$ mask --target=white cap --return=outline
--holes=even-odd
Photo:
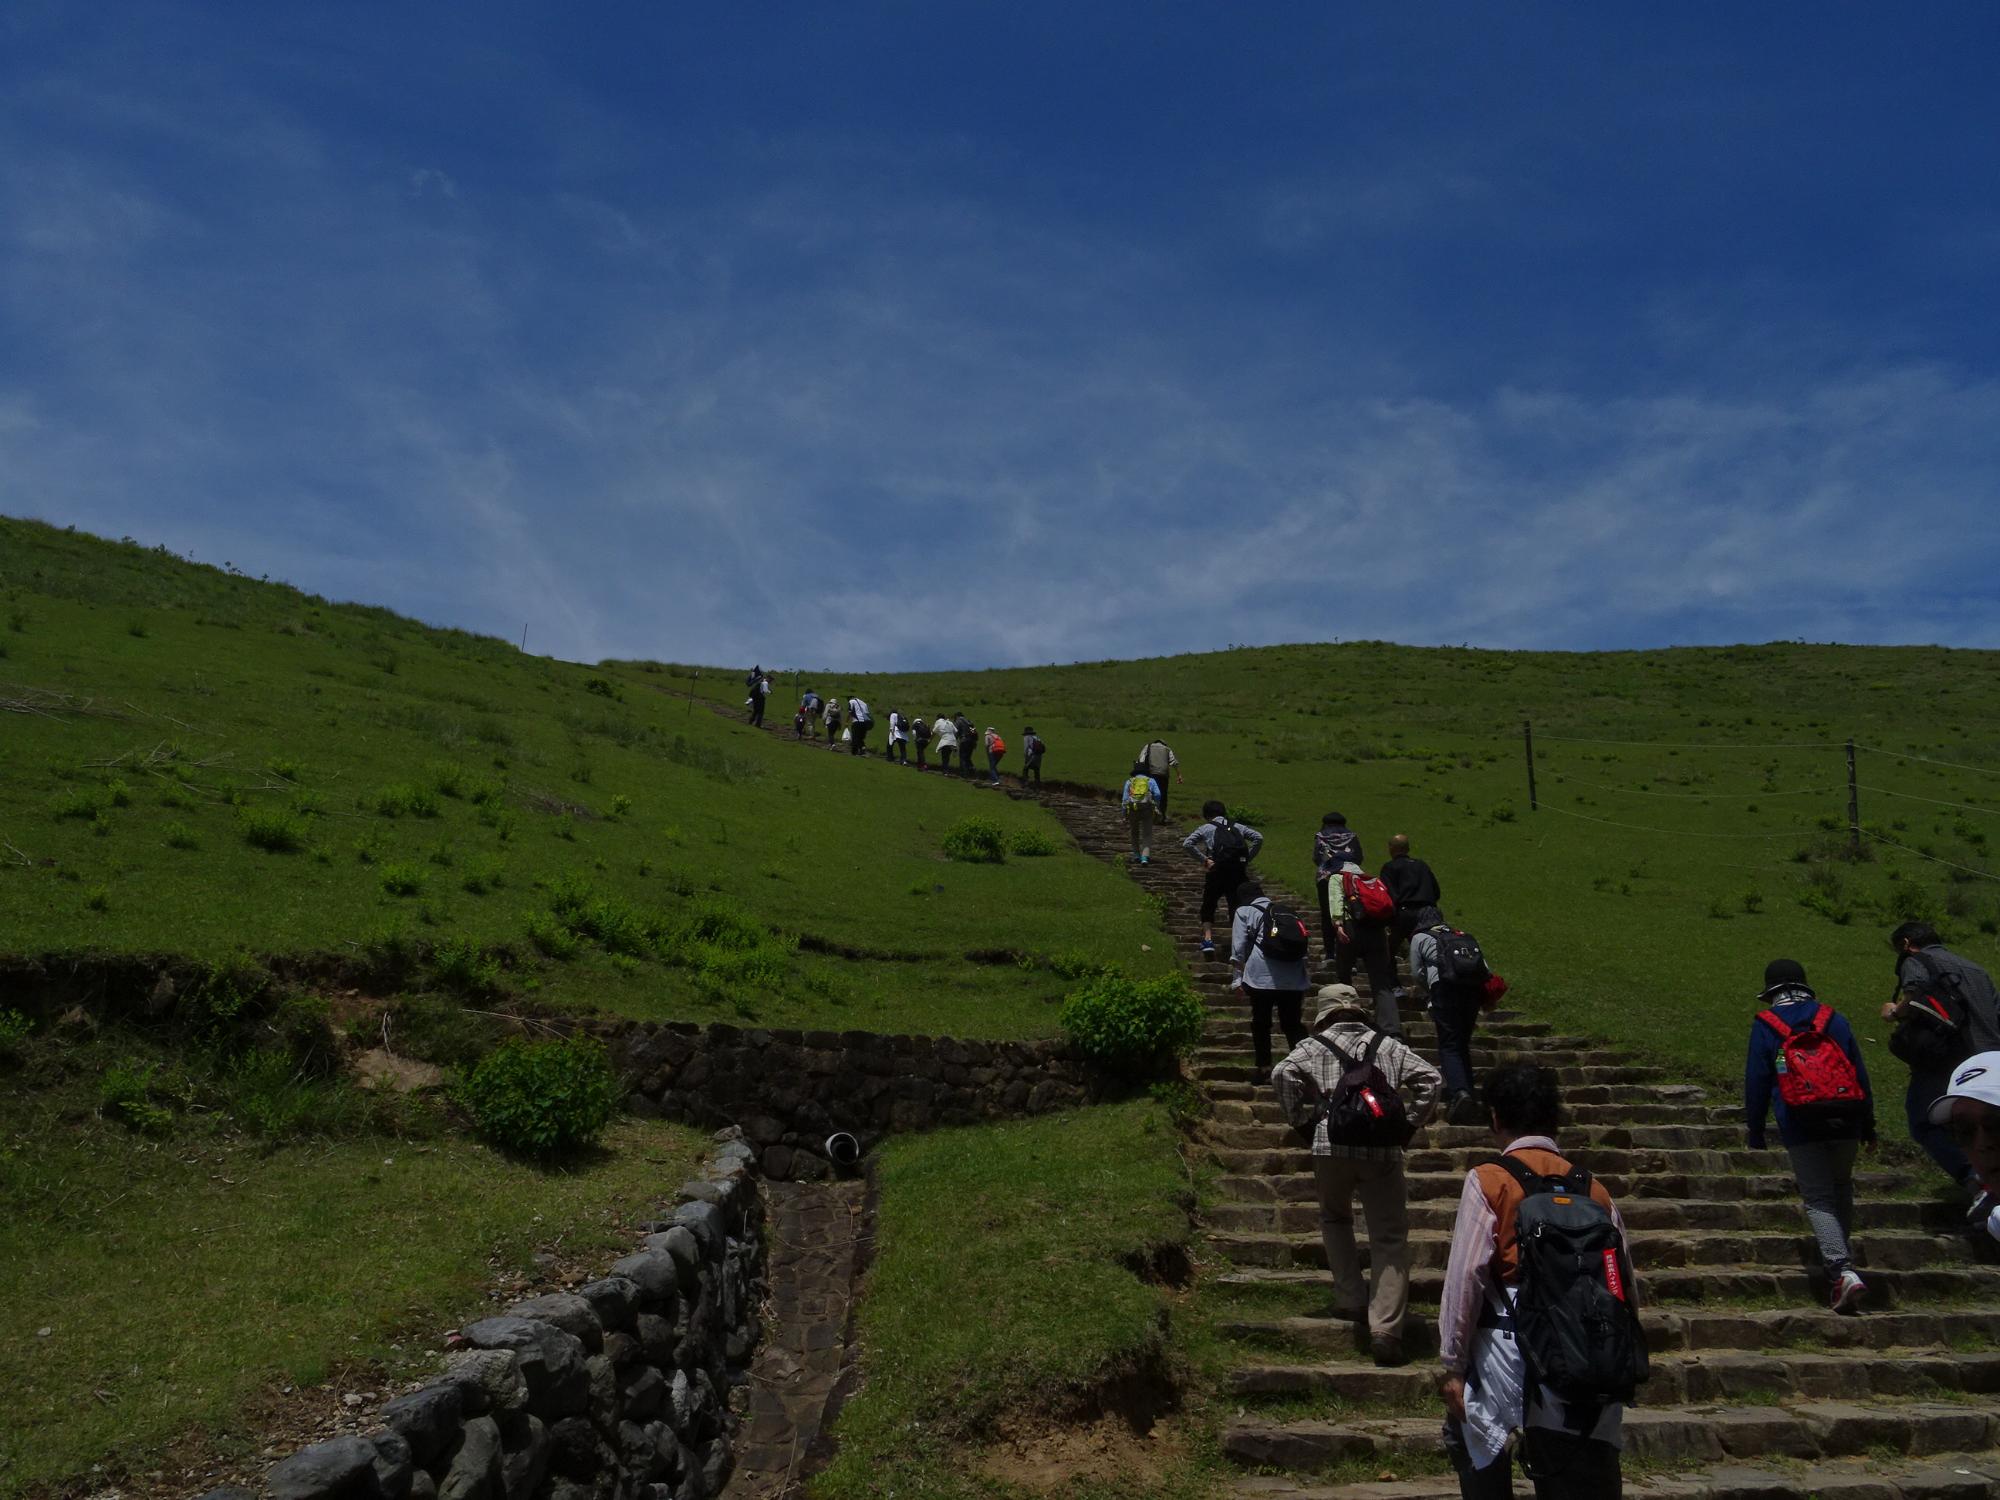
[[[1988,1051],[1971,1056],[1953,1070],[1951,1083],[1946,1093],[1931,1104],[1928,1114],[1930,1124],[1947,1124],[1955,1100],[1965,1097],[2000,1108],[2000,1051]]]

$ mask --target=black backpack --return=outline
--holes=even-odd
[[[931,737],[930,725],[923,718],[919,717],[911,721],[909,728],[915,740],[921,744],[927,744]]]
[[[1637,1287],[1617,1227],[1608,1211],[1591,1196],[1592,1174],[1577,1167],[1564,1176],[1541,1176],[1516,1158],[1502,1156],[1494,1160],[1520,1184],[1526,1194],[1515,1216],[1520,1273],[1511,1317],[1528,1378],[1551,1389],[1565,1404],[1565,1425],[1573,1432],[1588,1433],[1606,1405],[1629,1403],[1649,1376],[1648,1353],[1634,1302]]]
[[[1342,1061],[1344,1071],[1334,1089],[1322,1101],[1304,1128],[1309,1138],[1318,1122],[1325,1120],[1330,1144],[1354,1147],[1406,1147],[1415,1132],[1401,1099],[1375,1060],[1385,1036],[1376,1031],[1360,1059],[1351,1058],[1318,1032],[1309,1037]]]
[[[1469,933],[1446,928],[1434,930],[1433,935],[1436,943],[1435,962],[1440,985],[1463,990],[1481,988],[1491,974],[1479,944]]]
[[[1918,1072],[1947,1072],[1973,1053],[1969,1024],[1970,1011],[1957,974],[1941,967],[1925,953],[1914,955],[1927,976],[1921,985],[1913,983],[1900,990],[1907,1000],[1889,1039],[1891,1053]]]
[[[1309,949],[1309,928],[1293,909],[1266,900],[1255,904],[1260,916],[1254,940],[1255,944],[1268,960],[1294,962],[1306,959]]]
[[[1250,854],[1248,841],[1235,823],[1226,821],[1217,827],[1211,845],[1211,857],[1217,866],[1231,864],[1247,864]]]

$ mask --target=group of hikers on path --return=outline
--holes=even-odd
[[[1508,990],[1477,939],[1444,919],[1442,884],[1401,833],[1389,839],[1389,861],[1368,875],[1360,838],[1339,812],[1325,814],[1312,845],[1318,923],[1269,894],[1251,872],[1265,836],[1211,799],[1181,847],[1202,869],[1202,954],[1228,959],[1232,988],[1250,1008],[1254,1085],[1269,1082],[1288,1121],[1309,1142],[1334,1314],[1356,1325],[1377,1365],[1403,1366],[1411,1264],[1405,1152],[1419,1130],[1435,1121],[1486,1130],[1498,1154],[1470,1169],[1462,1185],[1440,1302],[1438,1391],[1446,1411],[1444,1443],[1468,1500],[1511,1497],[1516,1460],[1542,1500],[1593,1500],[1622,1494],[1622,1412],[1649,1375],[1634,1270],[1619,1209],[1602,1183],[1558,1148],[1565,1111],[1555,1070],[1519,1061],[1474,1074],[1471,1047],[1480,1016]],[[1853,1025],[1814,991],[1802,963],[1781,957],[1765,965],[1745,1048],[1743,1101],[1746,1144],[1764,1150],[1774,1120],[1818,1251],[1831,1311],[1854,1316],[1869,1297],[1852,1252],[1856,1159],[1877,1144],[1875,1087]],[[2000,994],[1985,969],[1947,948],[1931,924],[1907,921],[1890,933],[1895,990],[1881,1008],[1892,1054],[1909,1068],[1902,1105],[1909,1136],[1967,1198],[1966,1232],[2000,1241]],[[1143,744],[1119,792],[1135,865],[1148,865],[1180,761],[1162,740]],[[891,744],[937,745],[942,770],[969,761],[973,727],[961,713],[908,721],[891,711]],[[794,725],[862,753],[872,716],[858,697],[840,706],[806,693]],[[1399,949],[1435,1028],[1436,1065],[1403,1040]],[[1334,978],[1317,989],[1311,1031],[1303,1022],[1315,925]],[[1353,1216],[1357,1199],[1365,1216],[1370,1265],[1363,1276]],[[987,729],[988,770],[995,786],[1004,742]],[[1227,909],[1227,954],[1214,941],[1217,909]],[[1274,1020],[1290,1050],[1273,1061]],[[1038,772],[1042,747],[1029,729],[1030,765]],[[1367,974],[1368,1002],[1350,981]],[[752,722],[763,717],[753,682]]]
[[[997,787],[1001,784],[1001,764],[1009,750],[1003,735],[990,724],[980,734],[963,712],[908,716],[893,707],[887,713],[886,761],[930,771],[929,754],[935,749],[938,770],[971,778],[975,775],[974,747],[983,752],[989,780],[974,784]],[[868,755],[867,741],[876,724],[871,706],[860,696],[826,698],[810,687],[803,689],[794,717],[795,736],[799,741],[824,739],[833,750],[844,744],[854,757]],[[1040,784],[1047,746],[1031,726],[1024,729],[1022,783]],[[760,666],[746,678],[751,724],[761,727],[772,682]]]
[[[1479,1016],[1507,991],[1475,938],[1444,921],[1441,884],[1402,834],[1390,839],[1390,859],[1372,878],[1363,870],[1361,842],[1340,813],[1325,814],[1313,848],[1323,954],[1331,957],[1335,981],[1318,989],[1312,1031],[1302,1025],[1312,929],[1305,917],[1269,895],[1249,871],[1265,838],[1213,800],[1182,845],[1202,868],[1202,953],[1213,957],[1216,909],[1228,907],[1231,985],[1250,1007],[1255,1083],[1268,1079],[1289,1122],[1309,1138],[1334,1314],[1363,1329],[1376,1364],[1403,1365],[1411,1262],[1404,1153],[1417,1130],[1435,1120],[1487,1129],[1499,1155],[1466,1174],[1439,1311],[1440,1391],[1447,1413],[1445,1440],[1465,1497],[1509,1497],[1516,1457],[1540,1496],[1579,1500],[1621,1494],[1621,1413],[1648,1376],[1635,1279],[1621,1217],[1604,1185],[1558,1150],[1563,1108],[1555,1070],[1522,1061],[1474,1077],[1470,1045]],[[1747,1145],[1762,1150],[1774,1115],[1837,1314],[1858,1314],[1869,1292],[1851,1254],[1856,1156],[1876,1142],[1873,1088],[1860,1044],[1845,1017],[1819,999],[1798,961],[1778,958],[1765,966],[1745,1054],[1744,1116]],[[1967,1232],[2000,1240],[2000,997],[1985,969],[1946,948],[1932,925],[1910,921],[1892,931],[1896,991],[1882,1007],[1892,1053],[1910,1067],[1903,1105],[1910,1136],[1968,1197]],[[1436,1066],[1404,1042],[1393,950],[1402,944],[1436,1032]],[[1357,1199],[1366,1218],[1370,1273],[1363,1277],[1353,1218]],[[1274,1017],[1291,1050],[1272,1063]],[[1368,973],[1371,1005],[1350,982],[1358,968]]]

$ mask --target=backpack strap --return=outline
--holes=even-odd
[[[1822,1002],[1818,1007],[1812,1020],[1809,1024],[1811,1030],[1823,1034],[1827,1032],[1828,1025],[1834,1014],[1833,1009]]]
[[[1365,1067],[1374,1065],[1378,1053],[1386,1038],[1386,1033],[1379,1031],[1374,1032],[1360,1061],[1361,1066]]]
[[[1792,1029],[1781,1020],[1771,1008],[1758,1013],[1755,1019],[1771,1028],[1778,1036],[1781,1042],[1789,1040],[1793,1033]]]

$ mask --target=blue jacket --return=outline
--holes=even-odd
[[[1766,1113],[1774,1109],[1780,1137],[1787,1147],[1828,1138],[1811,1130],[1793,1116],[1776,1089],[1776,1065],[1782,1043],[1776,1031],[1753,1017],[1746,1058],[1744,1088],[1746,1125],[1750,1146],[1762,1149],[1766,1144]],[[1867,1114],[1851,1138],[1868,1141],[1876,1139],[1873,1090],[1859,1045],[1846,1018],[1836,1010],[1827,1025],[1827,1033],[1843,1050],[1853,1064],[1858,1080],[1867,1096]],[[1820,1003],[1809,990],[1790,986],[1766,1005],[1793,1030],[1808,1024]]]

